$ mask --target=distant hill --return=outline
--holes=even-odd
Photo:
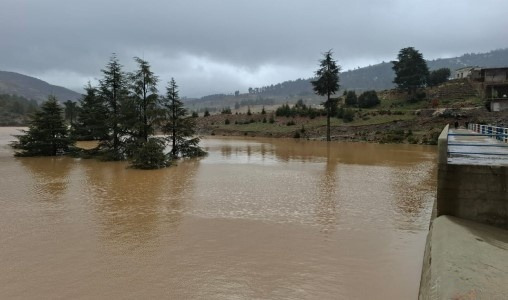
[[[5,94],[14,95],[35,100],[39,103],[47,99],[48,95],[55,95],[60,102],[64,102],[69,100],[77,101],[82,95],[71,90],[58,86],[52,85],[39,79],[13,72],[0,71],[0,94]]]
[[[390,89],[394,87],[393,80],[395,76],[393,71],[391,62],[384,62],[382,63],[340,73],[340,82],[341,90],[357,90],[357,91]],[[472,54],[465,54],[459,57],[431,60],[427,62],[429,69],[434,70],[441,68],[449,68],[452,72],[457,69],[467,66],[494,67],[508,67],[508,48],[483,53]],[[299,79],[259,88],[252,89],[253,93],[264,97],[277,96],[303,96],[313,94],[312,85],[310,84],[311,78],[307,79]]]

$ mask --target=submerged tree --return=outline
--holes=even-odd
[[[163,105],[165,113],[165,123],[162,128],[164,133],[168,135],[168,139],[172,147],[170,154],[172,158],[185,157],[192,157],[201,156],[206,153],[198,146],[199,138],[193,137],[195,134],[195,125],[194,118],[187,116],[187,111],[179,97],[178,88],[174,79],[172,78],[167,87],[167,91],[166,96],[163,100]]]
[[[90,83],[85,87],[86,94],[84,96],[80,101],[81,108],[75,125],[73,128],[73,135],[78,140],[106,140],[108,137],[108,111],[102,98],[98,96],[98,92],[96,88],[92,87]]]
[[[392,68],[395,72],[396,76],[393,82],[397,84],[398,88],[406,91],[411,98],[415,95],[417,89],[426,85],[429,75],[429,71],[426,62],[423,57],[423,55],[412,47],[408,47],[400,50],[398,57],[398,61],[392,61],[393,66]]]
[[[340,65],[339,67],[334,59],[333,61],[331,49],[330,51],[324,53],[324,58],[320,62],[320,68],[316,72],[316,80],[311,81],[315,93],[321,96],[327,96],[327,100],[323,104],[326,110],[327,114],[327,141],[331,141],[330,132],[330,118],[334,109],[337,104],[337,99],[331,99],[331,95],[335,94],[339,89],[339,79]]]
[[[74,121],[75,120],[78,113],[79,108],[76,102],[69,100],[67,100],[67,101],[62,104],[64,104],[64,108],[65,120],[68,121],[72,128]]]
[[[139,125],[137,126],[138,136],[143,142],[147,142],[149,135],[153,134],[155,122],[158,115],[158,110],[157,106],[158,100],[157,89],[158,77],[150,70],[150,66],[148,62],[138,57],[134,58],[138,65],[138,70],[130,74],[129,78],[130,80],[130,87],[133,99],[137,105]]]
[[[108,139],[102,144],[108,149],[108,159],[117,160],[124,159],[122,136],[122,118],[121,109],[122,103],[126,101],[127,96],[126,79],[125,73],[122,70],[122,66],[115,54],[113,54],[105,69],[101,70],[104,77],[99,82],[99,94],[108,109],[108,117],[107,122],[109,129]]]
[[[148,141],[142,144],[134,153],[132,158],[131,165],[133,168],[142,169],[157,169],[166,167],[170,165],[171,161],[168,156],[168,155],[164,153],[165,147],[164,141],[158,138],[150,137]]]
[[[63,109],[58,103],[55,97],[50,96],[47,101],[42,104],[39,111],[35,113],[29,123],[29,130],[23,131],[24,135],[16,136],[20,141],[14,146],[22,151],[15,154],[18,156],[54,156],[58,154],[67,152],[73,142],[69,137],[69,133],[63,117]]]

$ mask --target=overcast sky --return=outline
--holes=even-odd
[[[113,52],[117,53],[126,71],[134,69],[133,56],[145,57],[162,82],[161,89],[172,76],[180,86],[181,95],[192,97],[218,93],[226,93],[293,79],[311,77],[323,52],[333,48],[335,57],[344,70],[395,59],[398,52],[403,47],[412,46],[421,51],[426,59],[455,56],[472,52],[482,52],[508,47],[508,1],[503,0],[254,0],[110,0],[0,0],[0,70],[19,72],[81,92],[85,83],[101,77],[100,72]]]

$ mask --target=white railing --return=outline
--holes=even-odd
[[[469,129],[476,132],[480,134],[489,136],[505,143],[508,143],[508,128],[499,127],[491,125],[472,124],[468,124],[468,129]]]

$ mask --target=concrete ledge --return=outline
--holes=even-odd
[[[438,163],[441,164],[447,164],[448,154],[448,139],[449,125],[446,125],[445,127],[440,134],[438,138]]]
[[[445,215],[449,215],[473,221],[508,229],[508,167],[504,166],[459,165],[451,164],[440,164],[438,170],[437,211],[437,216]]]
[[[498,228],[449,216],[441,216],[434,220],[427,240],[419,299],[505,299],[508,294],[508,230]]]

